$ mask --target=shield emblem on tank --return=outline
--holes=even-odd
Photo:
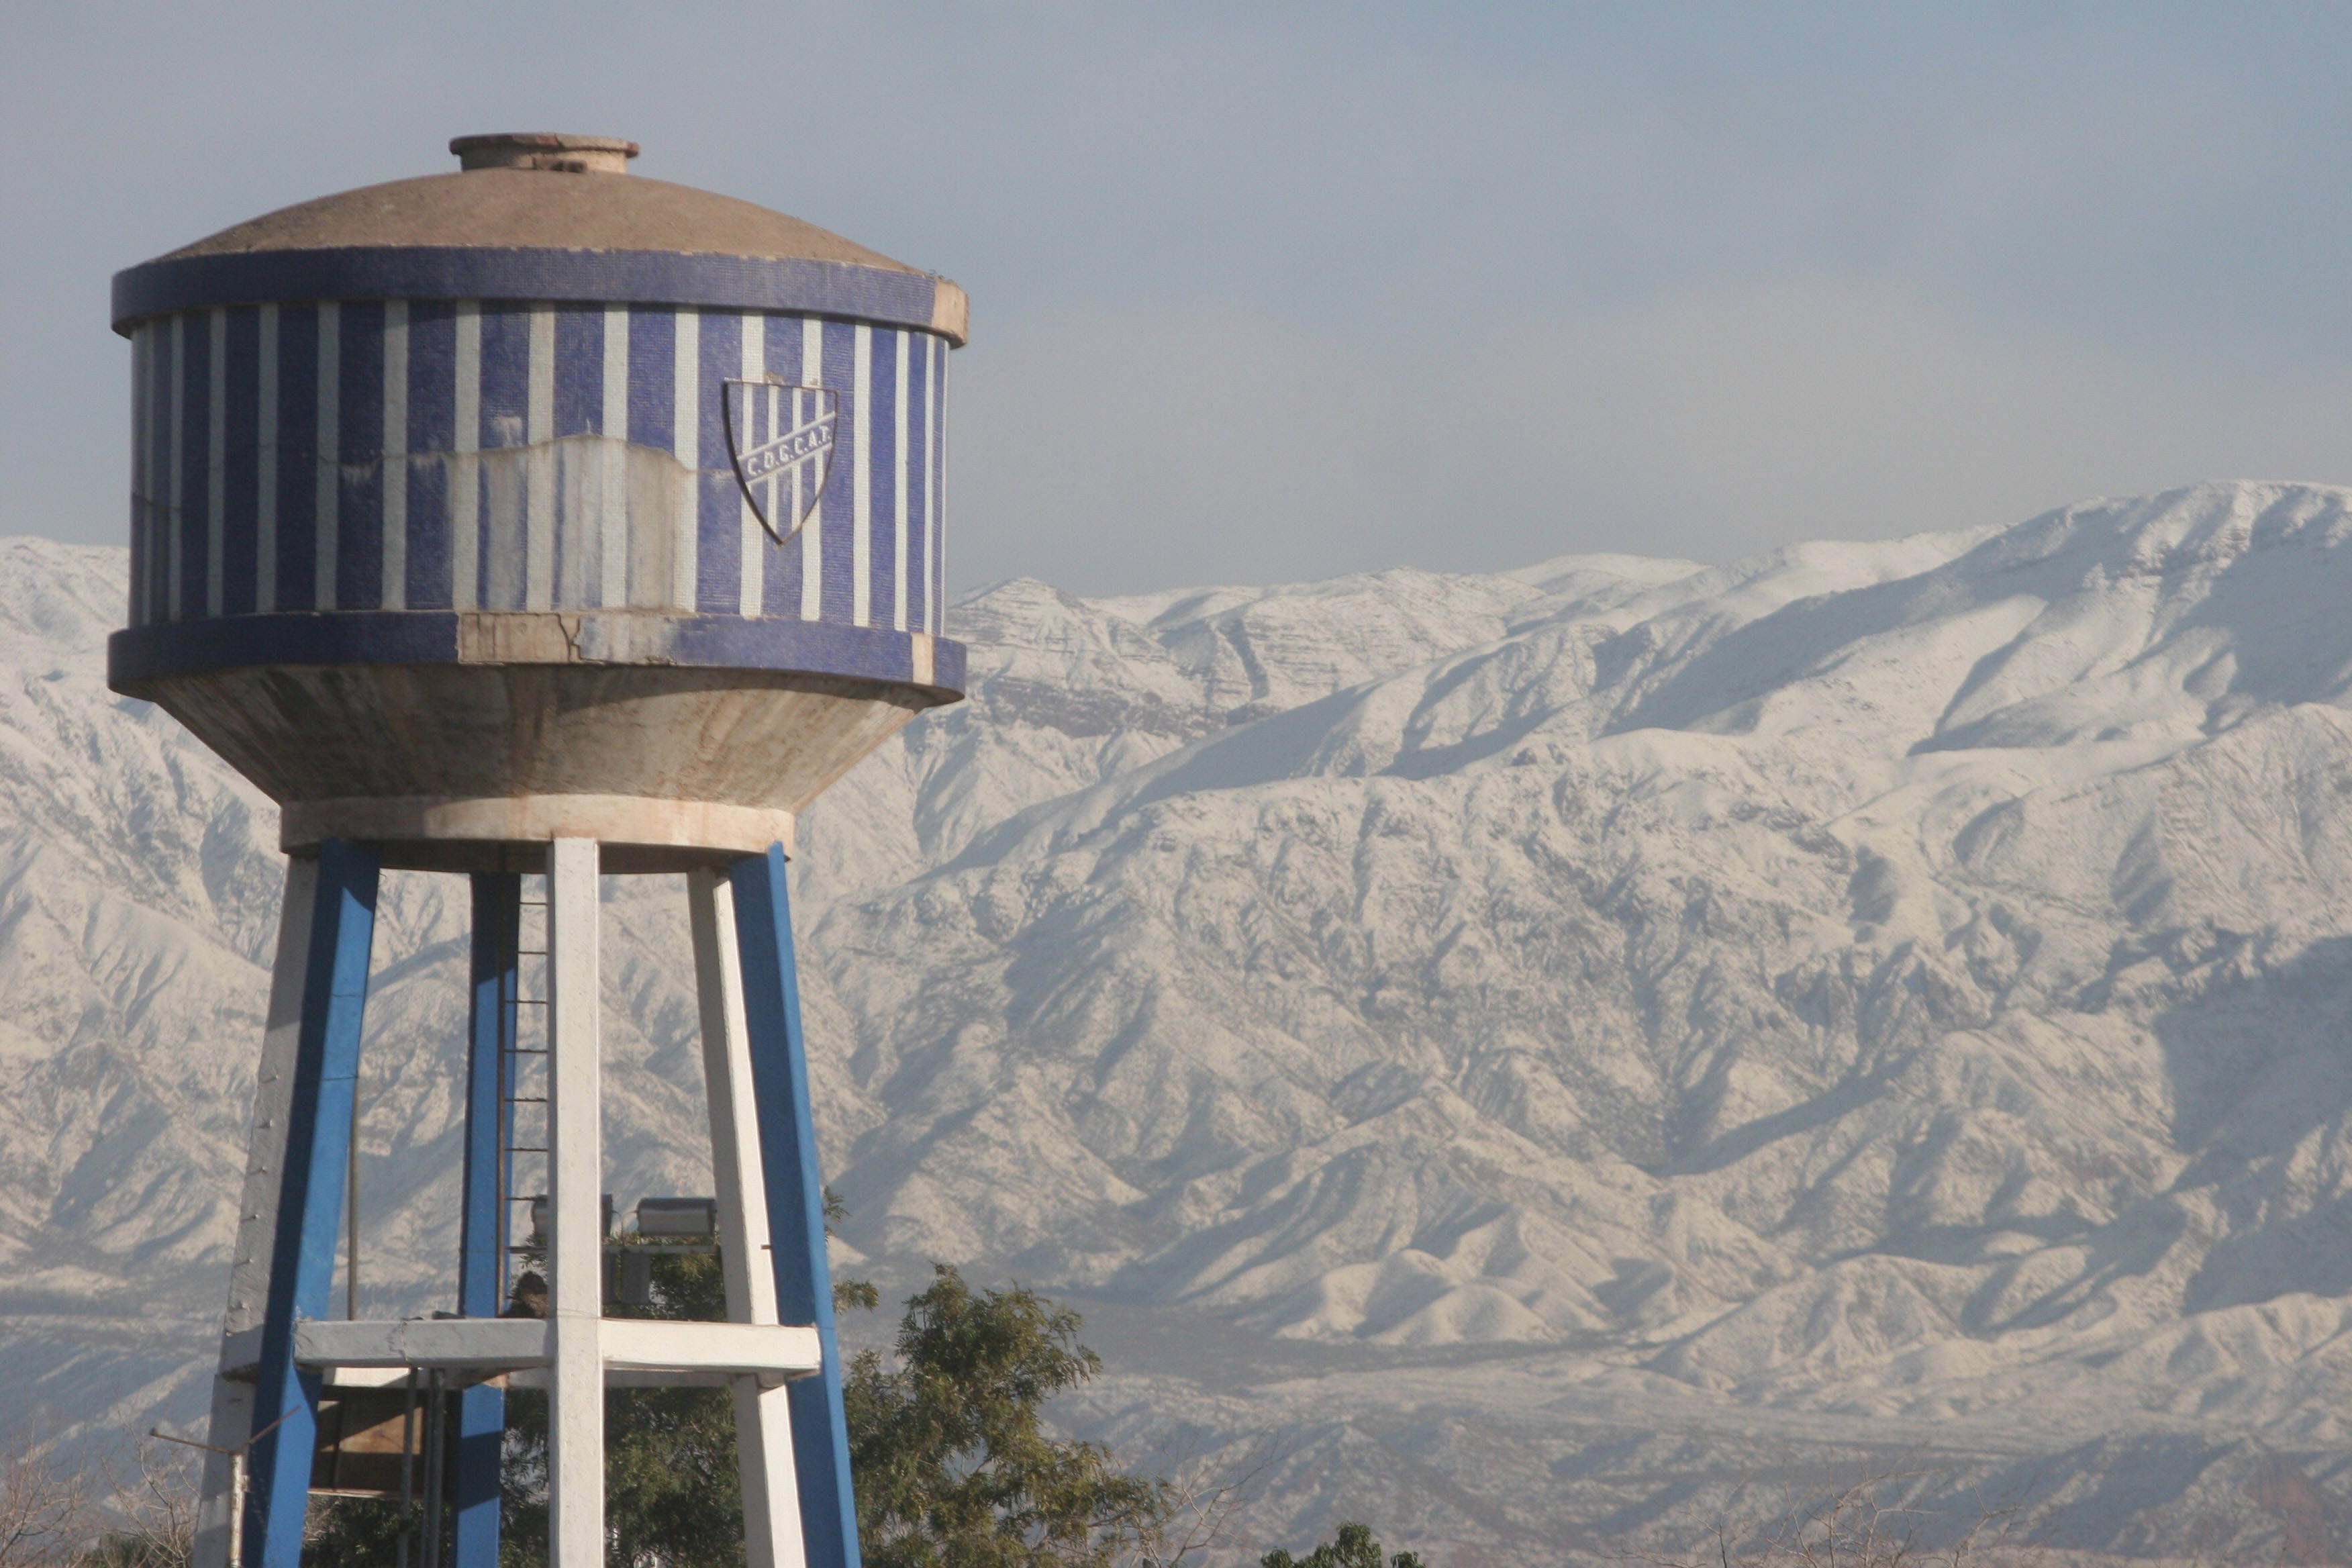
[[[814,510],[831,472],[840,414],[841,395],[826,387],[789,384],[772,377],[761,381],[730,380],[724,383],[723,416],[731,460],[744,497],[763,526],[778,543],[787,541]]]

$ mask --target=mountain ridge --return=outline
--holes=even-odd
[[[1786,548],[1727,566],[1571,556],[1492,576],[1418,572],[1091,600],[1016,579],[959,604],[972,690],[856,768],[806,816],[795,874],[821,1140],[849,1212],[842,1255],[892,1279],[934,1256],[1073,1294],[1134,1342],[1214,1345],[1114,1377],[1069,1408],[1122,1443],[1286,1425],[1334,1469],[1262,1517],[1290,1529],[1348,1496],[1405,1497],[1462,1563],[1510,1540],[1668,1539],[1725,1493],[1676,1493],[1667,1472],[1731,1475],[1770,1422],[1825,1464],[1933,1436],[1972,1486],[2042,1464],[2085,1551],[2160,1553],[2231,1507],[2243,1542],[2281,1527],[2245,1502],[2280,1453],[2326,1498],[2343,1490],[2352,1152],[2352,491],[2248,482],[2077,504],[2006,528]],[[93,660],[119,599],[120,552],[0,540],[0,969],[14,1004],[1,1027],[0,1367],[95,1422],[188,1412],[217,1293],[276,891],[271,808],[152,710],[105,694]],[[363,1089],[365,1293],[383,1310],[420,1310],[454,1235],[448,1181],[464,902],[425,878],[387,884]],[[682,914],[672,889],[641,879],[607,883],[608,1159],[616,1193],[708,1190]],[[2167,1480],[2124,1498],[2112,1478],[2179,1449]],[[1481,1503],[1480,1464],[1547,1500]],[[1713,1433],[1672,1461],[1643,1421]],[[1460,1435],[1486,1424],[1523,1435],[1509,1462]],[[1279,1348],[1338,1359],[1302,1381]],[[1266,1382],[1234,1386],[1210,1363],[1265,1369]]]

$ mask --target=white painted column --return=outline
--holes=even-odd
[[[267,1308],[277,1223],[318,876],[316,857],[299,856],[289,858],[252,1128],[224,1323],[223,1366],[227,1365],[232,1338],[258,1332]],[[205,1453],[192,1562],[194,1568],[228,1568],[231,1500],[231,1463],[227,1454]],[[208,1443],[215,1450],[241,1446],[252,1436],[255,1387],[249,1368],[253,1350],[249,1341],[242,1348],[248,1369],[240,1380],[215,1374]]]
[[[548,884],[550,1170],[551,1227],[549,1248],[552,1361],[550,1370],[550,1532],[551,1568],[603,1568],[604,1562],[604,1377],[601,1345],[603,1236],[600,1107],[599,949],[600,858],[594,840],[558,838],[551,845]]]
[[[778,1321],[773,1273],[762,1241],[769,1234],[730,885],[722,874],[706,869],[688,874],[690,921],[697,971],[721,1254],[730,1321],[772,1325]],[[739,1462],[750,1568],[803,1568],[805,1559],[786,1390],[781,1382],[766,1387],[753,1375],[730,1379],[735,1405]]]

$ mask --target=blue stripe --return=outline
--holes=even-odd
[[[795,1475],[810,1562],[856,1568],[860,1560],[838,1349],[823,1215],[823,1185],[813,1120],[784,853],[780,845],[730,867],[750,1060],[779,1319],[784,1323],[814,1325],[821,1346],[820,1374],[786,1384]]]
[[[929,631],[928,574],[929,432],[930,426],[928,403],[932,341],[928,335],[915,334],[909,349],[908,428],[908,581],[909,598],[908,624],[910,630]]]
[[[108,642],[109,683],[119,689],[169,677],[272,665],[457,664],[459,615],[446,611],[368,612],[282,614],[161,624],[115,632]],[[771,670],[913,683],[913,636],[884,628],[722,615],[651,617],[615,610],[565,616],[576,628],[582,667],[641,660],[697,668]],[[962,645],[935,641],[933,689],[960,693],[965,670]],[[657,661],[642,654],[647,632],[658,638]]]
[[[796,537],[782,546],[763,545],[761,552],[764,588],[763,609],[767,616],[798,616],[802,591],[802,554]],[[802,369],[803,318],[773,314],[764,319],[766,363],[770,373],[796,386],[808,381]],[[780,531],[790,528],[792,519],[772,519]],[[788,487],[782,506],[790,509]]]
[[[128,625],[137,626],[144,623],[144,594],[146,580],[144,564],[145,533],[143,520],[148,439],[146,391],[147,385],[146,354],[152,329],[142,325],[131,334],[132,378],[131,425],[128,522],[131,574],[129,585]]]
[[[788,619],[711,616],[677,621],[666,649],[670,662],[696,668],[800,670],[911,683],[913,677],[911,636],[890,629]],[[963,649],[939,643],[932,686],[961,690]],[[594,635],[593,622],[583,628],[583,648]]]
[[[552,435],[556,438],[599,432],[602,426],[604,307],[562,306],[554,310],[555,370]]]
[[[564,305],[552,310],[553,350],[551,439],[595,435],[602,426],[604,308]],[[551,499],[554,510],[550,533],[552,545],[551,579],[556,603],[568,604],[574,600],[566,584],[582,584],[580,599],[595,604],[601,580],[599,531],[587,526],[587,519],[572,515],[570,500],[578,489],[580,468],[586,467],[586,486],[600,489],[601,472],[594,456],[560,448],[554,453],[555,479]]]
[[[485,452],[518,447],[527,443],[530,342],[530,315],[526,307],[484,305],[479,315],[481,335],[478,446]],[[526,548],[520,470],[513,465],[480,465],[477,540],[478,606],[486,610],[520,610],[527,594]]]
[[[299,306],[281,309],[279,315],[279,386],[276,605],[281,607],[310,606],[314,601],[317,564],[316,485],[320,457],[317,449],[319,323],[316,307]]]
[[[157,321],[150,358],[152,437],[150,479],[151,528],[149,621],[159,622],[171,618],[174,608],[169,602],[171,531],[170,519],[173,389],[173,363],[170,322]]]
[[[451,465],[445,460],[408,458],[406,505],[408,525],[404,603],[417,610],[446,609],[453,605],[452,543],[448,521],[448,492],[452,479]]]
[[[256,607],[258,458],[259,311],[252,307],[228,310],[226,324],[223,517],[217,521],[224,542],[222,609],[226,615],[251,614]]]
[[[473,1384],[460,1391],[451,1562],[452,1568],[497,1568],[500,1559],[500,1470],[505,1425],[505,1389],[495,1382]]]
[[[480,312],[481,352],[478,444],[484,451],[523,445],[527,437],[529,351],[529,313],[526,309],[485,306]]]
[[[418,301],[409,306],[409,342],[407,450],[413,454],[449,452],[455,449],[456,322],[454,306],[445,301]]]
[[[210,330],[207,318],[200,313],[183,318],[181,335],[180,597],[173,611],[177,617],[202,617],[209,613],[206,586],[209,479]]]
[[[463,1175],[459,1310],[464,1316],[497,1317],[504,1304],[507,1257],[502,1146],[511,1145],[510,1110],[501,1080],[517,989],[520,875],[504,871],[472,876],[472,1005]],[[499,1531],[499,1479],[505,1409],[503,1389],[493,1382],[467,1387],[460,1395],[452,1558],[455,1568],[498,1568]]]
[[[490,247],[387,247],[272,251],[159,259],[121,271],[113,279],[111,321],[118,333],[141,320],[174,311],[225,304],[382,299],[652,304],[832,316],[929,330],[940,282],[929,274],[800,258],[763,258],[653,251],[593,251]]]
[[[699,477],[698,487],[698,609],[712,613],[735,613],[740,606],[740,489],[733,476],[723,421],[724,383],[740,377],[742,317],[709,310],[700,322]]]
[[[327,1316],[355,1109],[356,1078],[379,875],[374,852],[336,839],[321,844],[289,1107],[268,1290],[257,1374],[247,1536],[261,1545],[248,1555],[269,1568],[294,1568],[300,1559],[320,1388],[318,1373],[298,1372],[294,1358],[295,1320]]]
[[[455,450],[456,330],[454,307],[446,301],[420,301],[409,307],[407,532],[405,603],[414,609],[448,608],[454,603],[448,489],[452,476],[450,461],[440,456]]]
[[[166,476],[169,450],[168,322],[152,322],[146,331],[147,351],[144,367],[147,387],[148,420],[143,497],[138,516],[145,540],[142,613],[137,625],[167,619],[164,599],[166,579],[163,552],[166,538],[165,510],[169,500]]]
[[[871,336],[869,377],[871,410],[869,453],[871,538],[869,552],[869,623],[879,626],[896,624],[897,443],[897,357],[900,334],[876,328]]]
[[[157,624],[111,634],[109,643],[109,680],[116,684],[169,676],[270,664],[317,665],[382,663],[427,664],[457,662],[457,617],[452,612],[369,612],[326,615],[297,613]]]
[[[384,303],[380,300],[361,300],[341,306],[340,332],[339,479],[335,607],[369,610],[383,604],[382,474],[378,462],[383,454],[384,343]]]
[[[477,873],[472,876],[471,1008],[462,1186],[459,1311],[466,1316],[496,1317],[503,1305],[506,1272],[500,1202],[501,1078],[509,1017],[517,979],[520,877],[517,872]]]
[[[676,417],[675,355],[677,315],[673,310],[635,308],[631,310],[629,324],[629,430],[632,442],[667,452],[674,450]]]
[[[807,526],[820,530],[822,585],[820,619],[847,624],[854,620],[855,507],[853,465],[863,458],[852,440],[857,410],[854,409],[856,327],[852,323],[827,321],[823,327],[821,384],[840,390],[842,449],[829,470],[818,511]]]
[[[931,459],[928,469],[929,484],[935,488],[934,511],[939,519],[937,532],[932,536],[931,548],[936,558],[927,563],[926,579],[932,595],[926,624],[934,635],[944,635],[944,558],[946,482],[945,406],[947,371],[947,348],[945,339],[933,339]]]

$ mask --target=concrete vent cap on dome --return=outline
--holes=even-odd
[[[547,132],[479,133],[457,137],[449,142],[449,151],[459,158],[461,170],[519,169],[572,173],[627,174],[627,161],[640,154],[639,144],[624,139]]]

